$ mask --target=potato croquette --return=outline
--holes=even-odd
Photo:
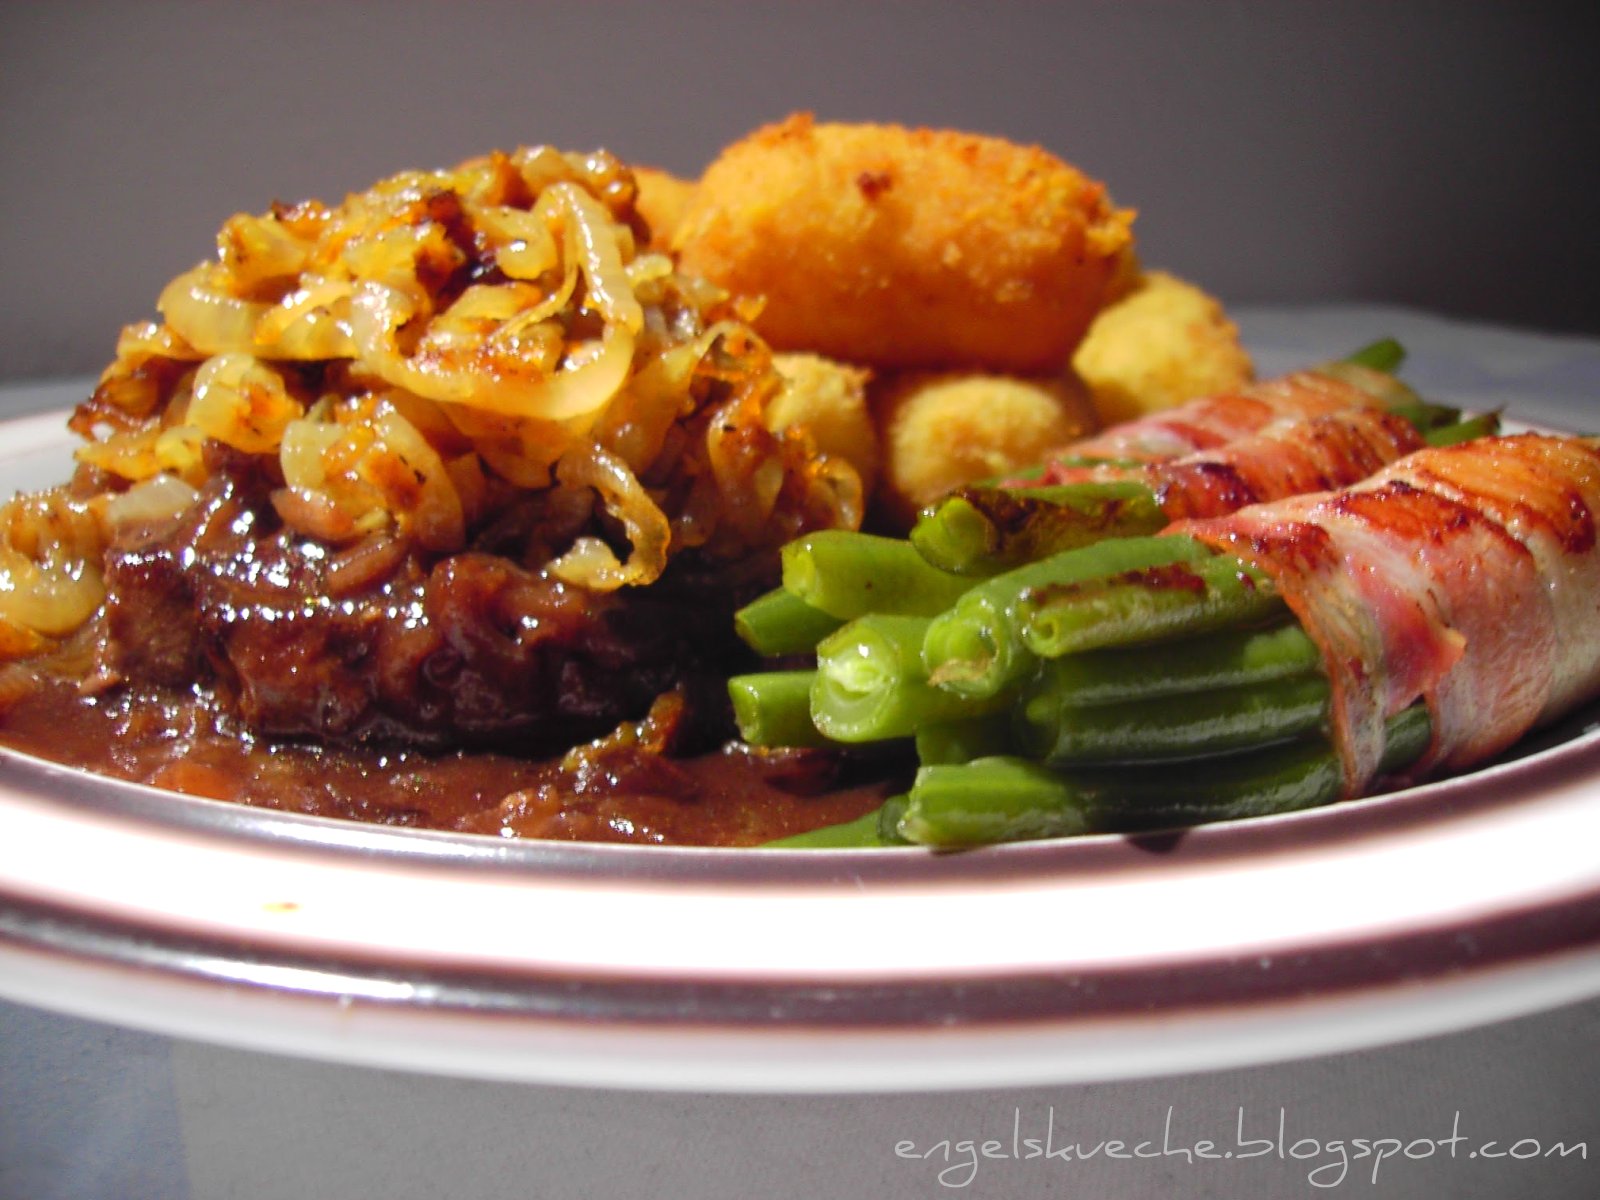
[[[879,440],[867,402],[869,371],[809,354],[776,354],[773,361],[786,386],[769,404],[766,414],[766,425],[773,430],[804,428],[820,453],[849,461],[860,477],[864,496],[870,496],[878,475],[880,464]]]
[[[955,488],[982,479],[1010,474],[1039,462],[1061,446],[1092,431],[1098,426],[1087,391],[1071,379],[1040,380],[967,373],[908,373],[874,386],[871,395],[883,446],[883,475],[877,498],[880,515],[889,525],[906,528],[919,510]]]
[[[876,368],[983,369],[1020,375],[1053,375],[1063,369],[1132,247],[1131,212],[1114,207],[1104,187],[1044,150],[985,136],[884,125],[819,123],[801,113],[732,144],[706,170],[673,239],[683,267],[737,293],[766,299],[755,326],[776,349],[810,351]]]
[[[1253,366],[1236,329],[1217,300],[1196,286],[1163,271],[1142,273],[1133,290],[1099,314],[1073,358],[1073,368],[1088,386],[1102,423],[1113,424],[1204,395],[1235,389],[1253,378]]]
[[[646,166],[634,166],[633,172],[638,190],[634,208],[650,230],[650,247],[666,248],[670,243],[695,190],[696,184],[663,170]]]

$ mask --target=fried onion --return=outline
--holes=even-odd
[[[564,516],[528,542],[526,566],[596,591],[651,584],[684,551],[716,563],[766,553],[809,526],[859,523],[860,496],[810,441],[768,431],[762,413],[781,385],[765,347],[744,322],[745,307],[706,282],[683,275],[660,251],[641,252],[633,173],[605,152],[579,156],[537,147],[472,160],[450,171],[401,173],[332,207],[313,201],[230,218],[219,235],[217,256],[178,275],[159,295],[160,321],[129,325],[94,394],[75,411],[70,426],[85,440],[77,456],[111,507],[113,531],[194,501],[223,449],[235,465],[252,459],[271,482],[277,518],[306,537],[344,546],[378,536],[440,556],[475,548],[517,504]],[[56,636],[83,622],[99,602],[98,547],[38,556],[13,540],[0,544],[0,660],[37,636]]]

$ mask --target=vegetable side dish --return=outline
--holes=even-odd
[[[1526,434],[1451,442],[1414,451],[1349,488],[1297,495],[1169,525],[1157,535],[1093,539],[955,589],[930,617],[911,593],[885,592],[858,606],[861,615],[820,638],[815,672],[761,674],[736,681],[750,737],[805,725],[784,709],[804,711],[820,736],[855,742],[914,735],[922,765],[910,789],[867,821],[812,837],[841,844],[907,840],[944,846],[1087,832],[1158,828],[1301,808],[1484,761],[1600,692],[1600,665],[1585,647],[1596,634],[1594,513],[1600,505],[1600,446],[1592,439]],[[879,571],[863,558],[889,549],[817,534],[787,550],[786,602],[843,611],[839,580]]]
[[[972,135],[824,124],[800,115],[735,143],[697,180],[544,147],[492,154],[447,171],[402,173],[332,207],[310,200],[228,220],[213,258],[174,279],[68,422],[82,440],[71,480],[0,511],[0,740],[24,750],[177,790],[322,815],[511,836],[719,845],[977,842],[1194,820],[1323,802],[1404,770],[1457,769],[1594,691],[1596,670],[1552,682],[1530,667],[1492,733],[1469,727],[1503,658],[1463,590],[1468,556],[1533,615],[1544,575],[1587,571],[1576,527],[1549,538],[1522,525],[1592,521],[1589,443],[1550,440],[1556,490],[1523,499],[1467,485],[1479,454],[1510,462],[1535,443],[1473,441],[1494,423],[1423,402],[1391,376],[1389,351],[1257,384],[1231,324],[1203,291],[1138,264],[1129,213],[1097,183],[1045,151]],[[1372,509],[1371,530],[1426,525],[1410,492],[1431,487],[1440,528],[1503,526],[1407,561],[1403,582],[1350,584],[1304,565],[1317,538],[1383,539],[1316,527],[1326,513]],[[1222,798],[1171,793],[1172,765],[1199,756],[1211,777],[1244,779]],[[1407,659],[1390,623],[1428,636],[1427,664]],[[1428,595],[1423,614],[1379,602],[1374,589]],[[1557,586],[1557,605],[1576,628],[1590,615]]]

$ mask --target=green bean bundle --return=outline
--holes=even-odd
[[[903,798],[883,814],[782,843],[794,847],[886,846],[906,842],[945,847],[1024,838],[1139,829],[1290,810],[1333,800],[1339,791],[1338,767],[1328,731],[1329,689],[1318,651],[1259,572],[1187,538],[1167,536],[1106,541],[972,585],[937,617],[872,612],[845,622],[816,645],[816,667],[739,677],[729,685],[746,739],[765,745],[858,744],[893,740],[913,742],[919,767]],[[987,688],[946,672],[949,644],[965,640],[988,663],[1003,643],[1006,666]],[[1398,771],[1427,745],[1428,714],[1420,708],[1395,726],[1386,761]],[[976,613],[1004,613],[1003,629],[961,633]],[[1160,573],[1184,572],[1178,586]]]

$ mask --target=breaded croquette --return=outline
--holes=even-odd
[[[1240,343],[1238,331],[1216,299],[1194,285],[1163,271],[1143,272],[1125,297],[1099,313],[1073,357],[1073,368],[1089,388],[1102,423],[1113,424],[1201,396],[1237,388],[1253,379],[1253,363]]]
[[[891,526],[908,527],[918,510],[955,488],[982,479],[1010,474],[1044,460],[1049,452],[1096,429],[1096,418],[1086,390],[1071,378],[1032,379],[968,373],[907,373],[873,386],[870,399],[879,424],[883,453],[883,476],[877,497],[880,516]]]
[[[871,372],[811,354],[774,354],[773,364],[786,384],[766,409],[766,425],[775,431],[797,428],[806,430],[818,452],[850,462],[860,477],[863,494],[870,497],[881,465],[879,438],[866,399]]]
[[[819,123],[800,113],[730,145],[704,173],[672,243],[684,268],[737,293],[766,299],[755,326],[778,350],[806,350],[875,368],[982,369],[1024,375],[1052,375],[1063,370],[1132,246],[1131,212],[1114,207],[1104,187],[1044,150],[979,135],[884,125]]]
[[[664,248],[668,246],[694,193],[696,184],[661,169],[645,166],[633,166],[633,172],[637,187],[635,209],[650,230],[649,245],[654,248]]]

